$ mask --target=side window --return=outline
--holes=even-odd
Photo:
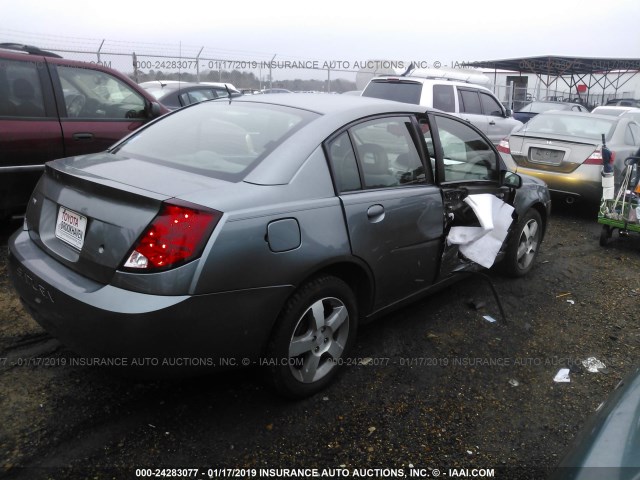
[[[496,99],[487,93],[479,92],[483,111],[485,115],[502,116],[503,112],[501,106]]]
[[[443,150],[444,174],[445,181],[462,181],[497,180],[498,176],[497,166],[498,164],[495,152],[480,134],[463,122],[449,118],[438,116],[436,118],[440,142]]]
[[[361,184],[354,152],[347,132],[344,132],[332,141],[328,147],[329,159],[331,163],[337,187],[340,192],[352,191],[361,189]]]
[[[440,110],[447,112],[455,112],[455,105],[454,90],[453,85],[433,85],[433,107]]]
[[[206,89],[204,90],[194,90],[181,94],[180,98],[182,105],[186,106],[194,103],[198,103],[206,100],[215,98],[213,90]]]
[[[459,88],[458,90],[460,107],[460,113],[478,114],[482,114],[481,104],[479,99],[478,92],[473,90],[468,90]]]
[[[394,117],[374,120],[357,125],[350,130],[363,176],[365,188],[384,188],[425,182],[425,174],[423,166],[409,129],[413,127],[409,117]]]
[[[29,117],[46,117],[43,96],[43,95],[38,73],[38,66],[33,62],[26,62],[6,60],[2,60],[2,64],[0,68],[0,116]]]
[[[62,86],[67,117],[83,119],[111,119],[115,120],[141,118],[145,118],[145,103],[144,98],[122,81],[104,72],[87,68],[59,66],[57,68]]]

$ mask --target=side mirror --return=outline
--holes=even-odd
[[[150,118],[155,118],[161,115],[162,113],[161,108],[158,102],[151,102],[150,105],[149,110],[149,114]]]
[[[517,189],[522,186],[522,177],[516,173],[510,171],[503,170],[501,173],[501,183],[502,185]]]
[[[505,113],[506,117],[511,117],[513,113],[513,110],[509,108],[507,108],[506,110],[505,108]]]

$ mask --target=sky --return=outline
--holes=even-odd
[[[97,49],[104,38],[106,48],[140,53],[161,51],[168,55],[196,55],[202,46],[207,57],[246,60],[286,60],[354,63],[371,59],[412,60],[449,65],[453,62],[475,61],[541,55],[559,55],[640,58],[640,2],[636,0],[578,0],[492,1],[454,0],[386,2],[352,2],[332,0],[317,2],[282,0],[275,2],[247,0],[240,2],[191,1],[186,3],[137,0],[98,2],[71,0],[48,2],[32,0],[0,0],[0,40],[71,49]]]

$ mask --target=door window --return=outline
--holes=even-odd
[[[365,188],[382,188],[399,186],[408,184],[425,182],[425,171],[410,132],[413,127],[409,117],[395,117],[374,120],[360,124],[350,129],[363,178]]]
[[[455,119],[440,116],[436,116],[439,138],[443,152],[444,180],[448,182],[455,181],[497,180],[498,176],[496,154],[492,147],[481,135],[468,125]]]
[[[455,105],[454,90],[452,85],[433,85],[433,107],[440,110],[447,112],[455,112]]]
[[[501,106],[496,99],[487,93],[479,92],[483,110],[486,115],[497,116],[502,116],[503,112]]]
[[[361,183],[356,160],[354,152],[347,132],[343,132],[329,144],[328,151],[331,164],[337,188],[341,192],[347,192],[361,189]]]
[[[109,119],[113,120],[145,118],[145,102],[143,97],[122,81],[104,72],[87,68],[59,66],[57,68],[62,86],[64,97],[64,103],[67,117],[82,119]]]
[[[477,91],[471,90],[462,89],[458,89],[460,108],[460,113],[477,114],[482,114],[482,110],[480,102]]]
[[[46,117],[42,90],[38,73],[38,66],[33,62],[23,62],[19,61],[3,60],[0,75],[0,116],[25,117]]]

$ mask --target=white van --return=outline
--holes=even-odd
[[[363,91],[362,96],[378,98],[420,105],[437,109],[457,115],[473,124],[483,132],[496,145],[513,131],[518,129],[524,124],[513,118],[511,110],[505,108],[490,90],[485,87],[472,83],[428,76],[422,77],[419,70],[405,76],[384,76],[372,78]]]

